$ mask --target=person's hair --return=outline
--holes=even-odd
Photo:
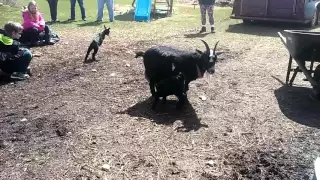
[[[32,6],[32,5],[36,6],[36,2],[33,0],[31,0],[28,4],[27,8],[30,12],[30,6]]]
[[[4,25],[4,30],[6,34],[11,36],[13,32],[19,32],[23,30],[23,28],[21,24],[17,22],[8,22],[8,23]]]

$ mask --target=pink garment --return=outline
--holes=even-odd
[[[32,19],[32,17],[29,12],[28,10],[22,12],[23,20],[23,26],[24,30],[28,29],[29,28],[34,27],[38,29],[39,31],[43,31],[45,27],[45,21],[41,14],[38,12],[37,11],[36,18],[34,19]]]

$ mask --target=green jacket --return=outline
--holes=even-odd
[[[0,29],[0,61],[4,61],[13,58],[18,58],[15,56],[19,56],[19,47],[20,43],[17,41],[6,35],[3,30]]]

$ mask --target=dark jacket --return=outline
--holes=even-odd
[[[13,39],[5,34],[4,30],[0,29],[0,61],[4,61],[9,60],[13,58],[18,58],[19,56],[19,47],[20,43],[17,41]]]
[[[199,0],[199,4],[202,5],[214,5],[215,4],[215,0]]]

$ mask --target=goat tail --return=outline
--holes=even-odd
[[[136,54],[135,58],[137,58],[143,56],[144,56],[145,53],[141,51],[140,52],[136,52]]]

